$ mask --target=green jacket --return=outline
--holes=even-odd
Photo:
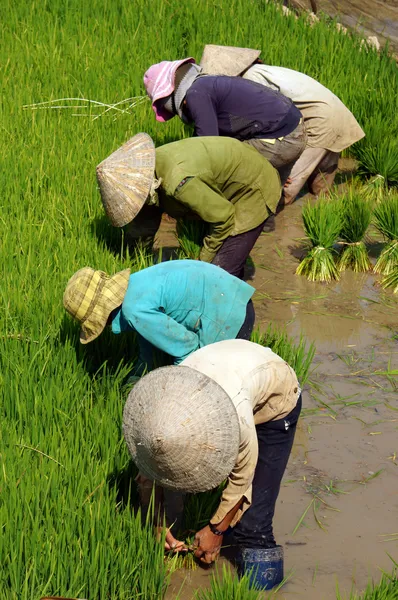
[[[258,226],[271,214],[275,211],[280,198],[281,191],[279,175],[269,162],[252,147],[235,139],[226,137],[193,137],[165,145],[156,149],[156,176],[162,180],[159,190],[159,208],[174,218],[183,218],[193,214],[197,215],[210,226],[204,239],[200,259],[207,262],[211,262],[227,237],[241,234]],[[155,215],[154,207],[145,207],[142,217],[150,218],[151,213]],[[156,217],[152,224],[158,228],[159,221]]]

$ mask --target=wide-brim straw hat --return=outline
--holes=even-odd
[[[150,191],[154,177],[155,167],[155,149],[153,141],[147,133],[138,133],[97,166],[96,172],[102,200],[105,211],[111,223],[117,227],[122,227],[132,221],[144,205]]]
[[[86,344],[92,341],[102,333],[113,310],[122,304],[127,290],[130,274],[130,268],[121,271],[112,276],[108,276],[105,272],[86,267],[76,272],[67,283],[63,298],[64,307],[71,316],[81,323],[80,342]]]
[[[247,48],[213,45],[210,44],[205,46],[200,64],[203,70],[203,74],[212,75],[238,76],[248,68],[259,58],[261,51]]]
[[[144,475],[167,488],[191,493],[195,493],[213,489],[226,479],[235,465],[239,450],[240,430],[237,412],[232,401],[223,388],[205,374],[185,366],[167,366],[153,371],[142,378],[131,391],[125,405],[123,417],[123,433],[133,460]]]

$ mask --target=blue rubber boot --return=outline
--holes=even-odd
[[[251,586],[264,590],[270,590],[282,582],[284,577],[284,572],[283,549],[281,545],[273,548],[264,549],[260,548],[241,548],[238,562],[239,572],[239,576],[248,575]]]

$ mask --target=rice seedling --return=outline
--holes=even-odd
[[[389,276],[398,266],[398,193],[390,194],[374,208],[374,225],[383,236],[388,240],[386,245],[379,257],[374,267],[374,272]]]
[[[370,270],[372,266],[370,262],[365,244],[363,240],[372,218],[372,206],[370,201],[357,191],[351,188],[340,200],[341,225],[340,236],[343,245],[343,249],[340,255],[338,265],[340,271],[350,268],[356,272],[364,272]]]
[[[329,200],[321,197],[313,206],[309,202],[304,208],[302,214],[304,229],[307,237],[311,243],[312,247],[307,255],[301,262],[296,271],[297,274],[306,276],[309,281],[319,281],[328,282],[339,279],[339,274],[335,260],[336,253],[334,246],[340,233],[341,223],[340,207],[338,203]]]
[[[369,582],[364,593],[358,594],[353,591],[350,595],[349,600],[398,600],[398,581],[397,564],[394,560],[393,562],[395,566],[392,572],[390,573],[383,572],[380,583]],[[337,600],[343,600],[337,585],[336,594]]]
[[[259,600],[263,595],[259,590],[254,588],[250,584],[249,578],[246,575],[239,579],[238,576],[233,574],[224,567],[223,567],[221,576],[213,576],[210,590],[198,591],[195,597],[198,600]]]
[[[200,253],[203,243],[203,238],[205,237],[207,230],[207,225],[203,221],[197,220],[190,220],[186,221],[182,220],[177,220],[176,229],[176,236],[181,249],[181,258],[194,259],[194,260],[199,258]]]
[[[152,254],[136,255],[125,244],[121,231],[106,229],[95,177],[95,166],[137,131],[147,131],[158,145],[190,135],[178,118],[162,127],[156,123],[148,101],[143,95],[142,75],[152,62],[189,56],[200,58],[204,42],[259,47],[266,62],[300,70],[320,80],[342,99],[366,129],[367,137],[350,150],[359,157],[364,174],[381,174],[393,183],[391,159],[385,174],[386,154],[392,152],[398,120],[398,82],[396,64],[386,53],[358,52],[360,41],[356,36],[342,36],[323,19],[313,28],[303,19],[286,19],[272,3],[241,0],[211,2],[180,0],[126,3],[119,0],[16,2],[1,2],[0,87],[1,156],[0,277],[0,385],[2,394],[0,440],[0,526],[0,599],[29,600],[48,595],[123,600],[135,597],[145,600],[163,597],[170,567],[148,524],[142,525],[135,511],[136,491],[120,429],[125,380],[138,358],[135,336],[113,336],[107,331],[86,348],[77,342],[77,325],[63,315],[62,294],[69,275],[86,264],[113,273],[124,268],[141,269],[153,262]],[[285,356],[305,382],[309,349],[304,347],[301,358]],[[198,522],[204,519],[203,507],[189,518]],[[239,29],[229,26],[238,19]],[[381,142],[383,152],[374,152]]]
[[[298,342],[297,342],[287,334],[287,332],[270,325],[264,334],[257,329],[252,334],[251,341],[270,348],[290,365],[294,370],[302,387],[308,381],[311,365],[313,361],[315,353],[315,347],[313,343],[307,344],[307,341],[301,335]]]
[[[383,288],[387,289],[388,288],[393,288],[393,293],[398,293],[398,263],[385,278],[381,281]]]

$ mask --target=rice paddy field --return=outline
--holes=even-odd
[[[72,272],[86,265],[112,273],[130,266],[135,271],[154,260],[125,247],[122,231],[111,228],[104,216],[95,178],[95,166],[139,130],[149,132],[157,146],[191,134],[177,119],[164,126],[156,124],[149,102],[143,96],[142,74],[155,61],[192,56],[199,60],[205,43],[223,44],[261,48],[264,61],[304,71],[334,90],[354,113],[368,136],[352,149],[362,177],[381,175],[390,186],[398,183],[398,81],[396,64],[388,55],[360,45],[360,38],[340,33],[326,18],[311,28],[304,18],[283,17],[275,5],[259,0],[138,0],[128,3],[118,0],[15,2],[4,0],[0,7],[0,158],[1,162],[0,263],[0,382],[1,404],[0,453],[0,598],[6,600],[35,600],[47,596],[63,596],[93,600],[119,600],[164,598],[174,563],[164,559],[162,544],[157,542],[151,529],[133,509],[137,501],[132,469],[121,433],[121,416],[126,395],[125,380],[137,357],[136,340],[105,335],[88,347],[79,346],[76,327],[64,313],[61,294]],[[227,592],[221,586],[201,599],[243,597],[242,584],[227,582]],[[297,342],[301,368],[309,368],[307,351]]]

